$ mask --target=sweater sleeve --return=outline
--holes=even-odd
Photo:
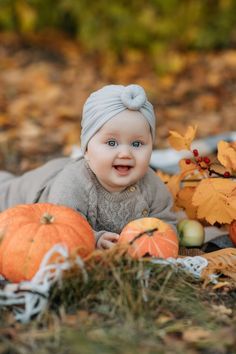
[[[89,223],[88,216],[88,212],[89,194],[92,187],[92,184],[89,177],[84,169],[75,163],[68,166],[61,171],[54,180],[50,187],[47,199],[48,201],[55,204],[67,206],[72,208],[79,212]],[[96,242],[97,243],[98,239],[107,231],[97,231],[93,229]]]
[[[67,206],[72,208],[76,210],[82,214],[86,219],[88,210],[88,199],[90,184],[88,180],[86,180],[86,176],[84,172],[76,162],[74,162],[65,167],[56,177],[51,184],[48,192],[47,201],[55,204]]]
[[[171,225],[176,230],[177,219],[175,214],[172,210],[173,204],[173,200],[171,194],[166,186],[162,180],[156,175],[154,171],[150,169],[147,175],[147,179],[146,181],[148,188],[149,208],[150,208],[149,212],[149,216],[158,218]]]

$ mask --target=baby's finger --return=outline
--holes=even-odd
[[[114,233],[110,233],[106,235],[106,239],[109,240],[117,241],[119,237],[119,235]]]
[[[103,249],[109,249],[113,247],[114,247],[114,242],[108,241],[110,240],[102,240],[102,241],[101,245]]]

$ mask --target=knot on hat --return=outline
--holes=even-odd
[[[146,94],[144,90],[141,86],[132,84],[133,85],[125,86],[123,90],[120,97],[122,102],[124,105],[126,107],[131,110],[138,110],[144,105],[147,100]]]

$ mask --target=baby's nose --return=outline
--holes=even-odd
[[[121,158],[131,158],[131,154],[130,147],[127,145],[120,145],[119,148],[118,157]]]

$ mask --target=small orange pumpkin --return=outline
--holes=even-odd
[[[229,236],[233,244],[236,246],[236,220],[235,220],[233,221],[232,221],[229,227]]]
[[[128,245],[128,253],[131,257],[135,258],[139,258],[147,255],[150,256],[162,258],[166,258],[171,257],[176,258],[178,255],[178,239],[177,235],[171,226],[157,218],[148,217],[134,220],[130,222],[125,226],[120,235],[118,242],[118,244],[123,245]]]
[[[84,258],[95,249],[95,238],[92,229],[87,221],[79,213],[68,207],[56,205],[48,203],[39,203],[37,204],[20,205],[8,209],[0,214],[0,235],[1,239],[0,248],[0,272],[4,277],[13,282],[18,282],[24,280],[30,280],[36,273],[44,256],[51,247],[59,243],[67,246],[69,254],[77,254]]]

